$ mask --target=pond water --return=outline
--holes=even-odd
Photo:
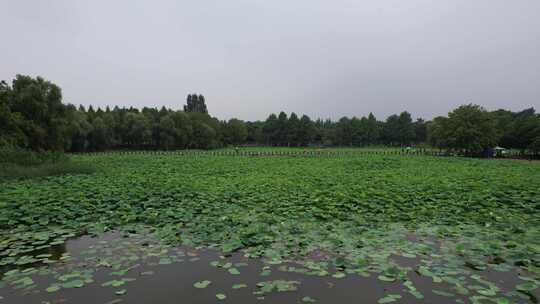
[[[258,259],[245,258],[240,251],[224,257],[220,250],[170,246],[160,243],[151,236],[142,234],[106,233],[98,237],[84,236],[68,240],[65,244],[58,244],[31,254],[43,260],[16,268],[4,268],[0,270],[0,303],[20,304],[37,303],[76,303],[81,304],[110,303],[193,303],[332,303],[472,303],[535,303],[539,295],[537,291],[526,294],[515,291],[515,286],[524,281],[518,277],[526,274],[516,271],[470,270],[467,274],[471,285],[468,292],[461,294],[455,291],[455,286],[444,280],[437,280],[414,271],[421,262],[421,257],[390,256],[396,264],[413,269],[397,280],[381,280],[377,274],[332,266],[324,270],[302,262],[272,263]],[[509,302],[488,297],[493,300],[485,301],[482,291],[489,288],[497,288],[497,294],[504,294]],[[310,260],[318,260],[313,255]]]

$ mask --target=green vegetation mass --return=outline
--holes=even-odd
[[[257,145],[291,147],[312,145],[362,147],[375,145],[396,146],[420,146],[429,145],[468,156],[488,156],[496,145],[519,150],[523,154],[536,155],[540,154],[540,116],[533,107],[516,112],[501,109],[490,112],[478,105],[462,105],[444,116],[440,116],[428,121],[418,118],[414,122],[411,113],[406,111],[390,115],[383,120],[377,119],[373,113],[352,113],[337,120],[313,119],[306,115],[286,114],[283,110],[278,114],[271,113],[264,121],[243,121],[238,119],[220,120],[209,115],[204,95],[189,94],[182,110],[145,107],[141,109],[113,107],[95,108],[62,103],[62,95],[59,87],[43,78],[18,75],[10,85],[4,81],[0,82],[0,146],[13,146],[38,151],[46,150],[80,152],[126,149],[158,149],[165,150],[188,149],[212,149],[235,145]],[[329,117],[335,113],[326,113]]]
[[[379,228],[394,224],[401,224],[412,229],[427,225],[462,227],[469,225],[480,227],[488,233],[508,234],[509,242],[539,230],[540,171],[538,166],[517,162],[487,161],[444,158],[387,156],[364,154],[340,158],[322,157],[280,157],[180,156],[172,154],[104,155],[76,158],[79,162],[95,164],[99,171],[94,175],[66,176],[1,183],[0,196],[0,226],[4,239],[13,239],[27,232],[47,231],[54,227],[74,229],[77,233],[115,228],[127,224],[142,223],[159,227],[168,241],[187,244],[220,244],[228,251],[245,248],[255,256],[262,256],[269,250],[277,250],[281,255],[304,254],[318,247],[340,248],[360,244],[363,233],[372,228]],[[518,247],[538,244],[516,242]],[[539,252],[527,250],[529,255]]]
[[[0,266],[23,267],[39,262],[51,264],[50,255],[35,255],[37,250],[64,243],[66,239],[85,233],[100,234],[109,230],[121,230],[136,233],[146,230],[163,242],[176,246],[182,244],[190,248],[198,246],[216,248],[225,255],[237,251],[248,257],[261,258],[265,264],[261,272],[262,277],[270,275],[270,269],[340,279],[349,275],[374,276],[383,284],[401,281],[405,292],[419,300],[425,296],[411,281],[412,276],[420,275],[442,285],[431,293],[444,297],[466,297],[473,303],[483,303],[484,299],[505,303],[519,299],[535,301],[534,294],[540,285],[540,166],[536,163],[502,160],[483,160],[464,158],[386,155],[351,150],[347,153],[259,156],[231,153],[227,156],[208,153],[150,153],[132,154],[106,153],[73,157],[74,161],[95,166],[98,171],[89,175],[70,175],[2,181],[0,188]],[[48,287],[47,292],[54,292],[62,288],[77,288],[93,281],[91,271],[114,264],[113,273],[124,273],[137,266],[122,262],[130,257],[95,256],[96,264],[73,272],[78,280],[67,282],[69,274],[52,270],[58,282]],[[257,283],[257,294],[293,290],[301,282],[277,280]],[[519,270],[519,279],[509,290],[483,277],[493,271],[515,273]],[[35,284],[26,272],[15,269],[5,274],[10,284],[30,290]],[[168,265],[177,260],[159,246],[151,245],[148,250],[159,251],[159,265]],[[242,272],[225,261],[212,262],[212,266],[221,267],[234,277]],[[388,294],[378,303],[389,303],[399,300],[400,295]],[[413,267],[396,262],[396,258],[411,259]],[[210,281],[193,282],[195,288],[205,288]],[[103,283],[118,287],[126,282],[122,280]],[[297,266],[288,266],[291,261],[298,262]],[[314,300],[306,296],[305,303]]]

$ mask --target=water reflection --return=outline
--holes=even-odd
[[[390,282],[382,282],[375,273],[365,278],[344,266],[340,272],[343,276],[332,276],[337,269],[330,267],[328,276],[307,275],[302,269],[307,269],[305,265],[294,263],[285,263],[274,265],[265,264],[262,260],[244,258],[240,252],[224,258],[216,249],[196,250],[192,248],[167,246],[144,234],[134,234],[128,237],[118,233],[109,233],[97,238],[85,236],[32,253],[33,255],[50,254],[49,260],[63,260],[55,264],[35,263],[32,267],[48,266],[50,272],[42,275],[37,272],[31,274],[35,288],[19,288],[9,282],[1,291],[5,303],[20,304],[49,302],[87,304],[115,302],[130,303],[182,303],[198,304],[219,302],[215,294],[226,295],[225,303],[302,303],[304,298],[314,299],[319,303],[375,303],[387,294],[400,295],[399,303],[454,303],[458,300],[468,303],[476,291],[470,288],[469,294],[459,294],[453,291],[454,286],[445,281],[437,282],[414,271],[407,272],[407,278],[423,296],[420,300],[406,290],[403,279]],[[483,279],[493,283],[517,303],[531,303],[533,298],[510,293],[520,281],[515,271],[501,272],[487,270],[483,272],[472,271],[466,275],[482,274]],[[400,267],[416,268],[427,257],[406,258],[396,255],[390,258]],[[299,282],[296,290],[278,292],[275,288],[267,292],[262,286],[277,282]],[[82,288],[62,288],[54,292],[44,292],[46,288],[60,284],[70,285],[77,280],[81,280]],[[194,287],[194,283],[205,280],[211,281],[207,288],[199,289]],[[455,296],[449,297],[433,293],[433,290],[453,292]],[[330,253],[319,252],[313,257],[321,259]],[[108,285],[112,280],[124,282],[117,287]],[[243,288],[233,288],[234,285],[245,285]],[[62,259],[67,253],[72,259]],[[29,264],[17,269],[29,269]],[[472,284],[481,285],[477,282],[468,282]],[[2,269],[3,275],[8,269]]]
[[[51,246],[19,255],[18,257],[26,256],[35,258],[41,255],[48,255],[47,260],[53,261],[57,261],[61,259],[64,254],[67,253],[67,244],[66,243],[62,244],[52,245]],[[32,268],[36,268],[45,266],[49,263],[44,263],[42,260],[22,265],[12,265],[14,264],[0,266],[0,280],[2,280],[5,273],[14,269],[18,269],[22,271],[26,269]]]

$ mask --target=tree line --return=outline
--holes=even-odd
[[[532,108],[517,112],[504,110],[488,111],[477,105],[464,105],[452,111],[446,116],[437,117],[431,121],[413,120],[409,112],[391,115],[381,122],[371,113],[363,117],[344,117],[336,121],[319,119],[313,120],[308,116],[282,112],[270,115],[263,121],[219,120],[208,113],[205,96],[197,94],[189,94],[182,110],[173,110],[165,107],[157,108],[94,108],[62,103],[61,89],[56,85],[40,77],[34,78],[18,74],[10,85],[3,80],[0,84],[0,146],[20,147],[36,151],[55,150],[75,152],[96,151],[116,149],[210,149],[233,145],[304,146],[312,145],[361,147],[371,145],[404,146],[425,144],[439,148],[478,154],[487,148],[499,145],[509,148],[532,151],[536,153],[540,150],[540,116]]]

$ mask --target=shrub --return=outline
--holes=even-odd
[[[2,147],[0,150],[0,163],[4,163],[15,164],[21,166],[34,166],[41,165],[47,163],[53,163],[64,162],[68,160],[67,156],[63,152],[55,151],[47,151],[39,152],[13,147]]]
[[[91,165],[79,162],[71,161],[64,153],[56,151],[38,152],[18,148],[8,147],[2,147],[0,150],[0,179],[25,178],[39,177],[56,175],[71,174],[89,174],[96,171]]]
[[[0,164],[0,179],[5,179],[28,178],[51,176],[69,174],[90,174],[95,172],[95,168],[88,164],[70,161],[64,161],[66,162],[50,163],[37,166],[22,166],[14,164],[5,164],[7,163]]]

